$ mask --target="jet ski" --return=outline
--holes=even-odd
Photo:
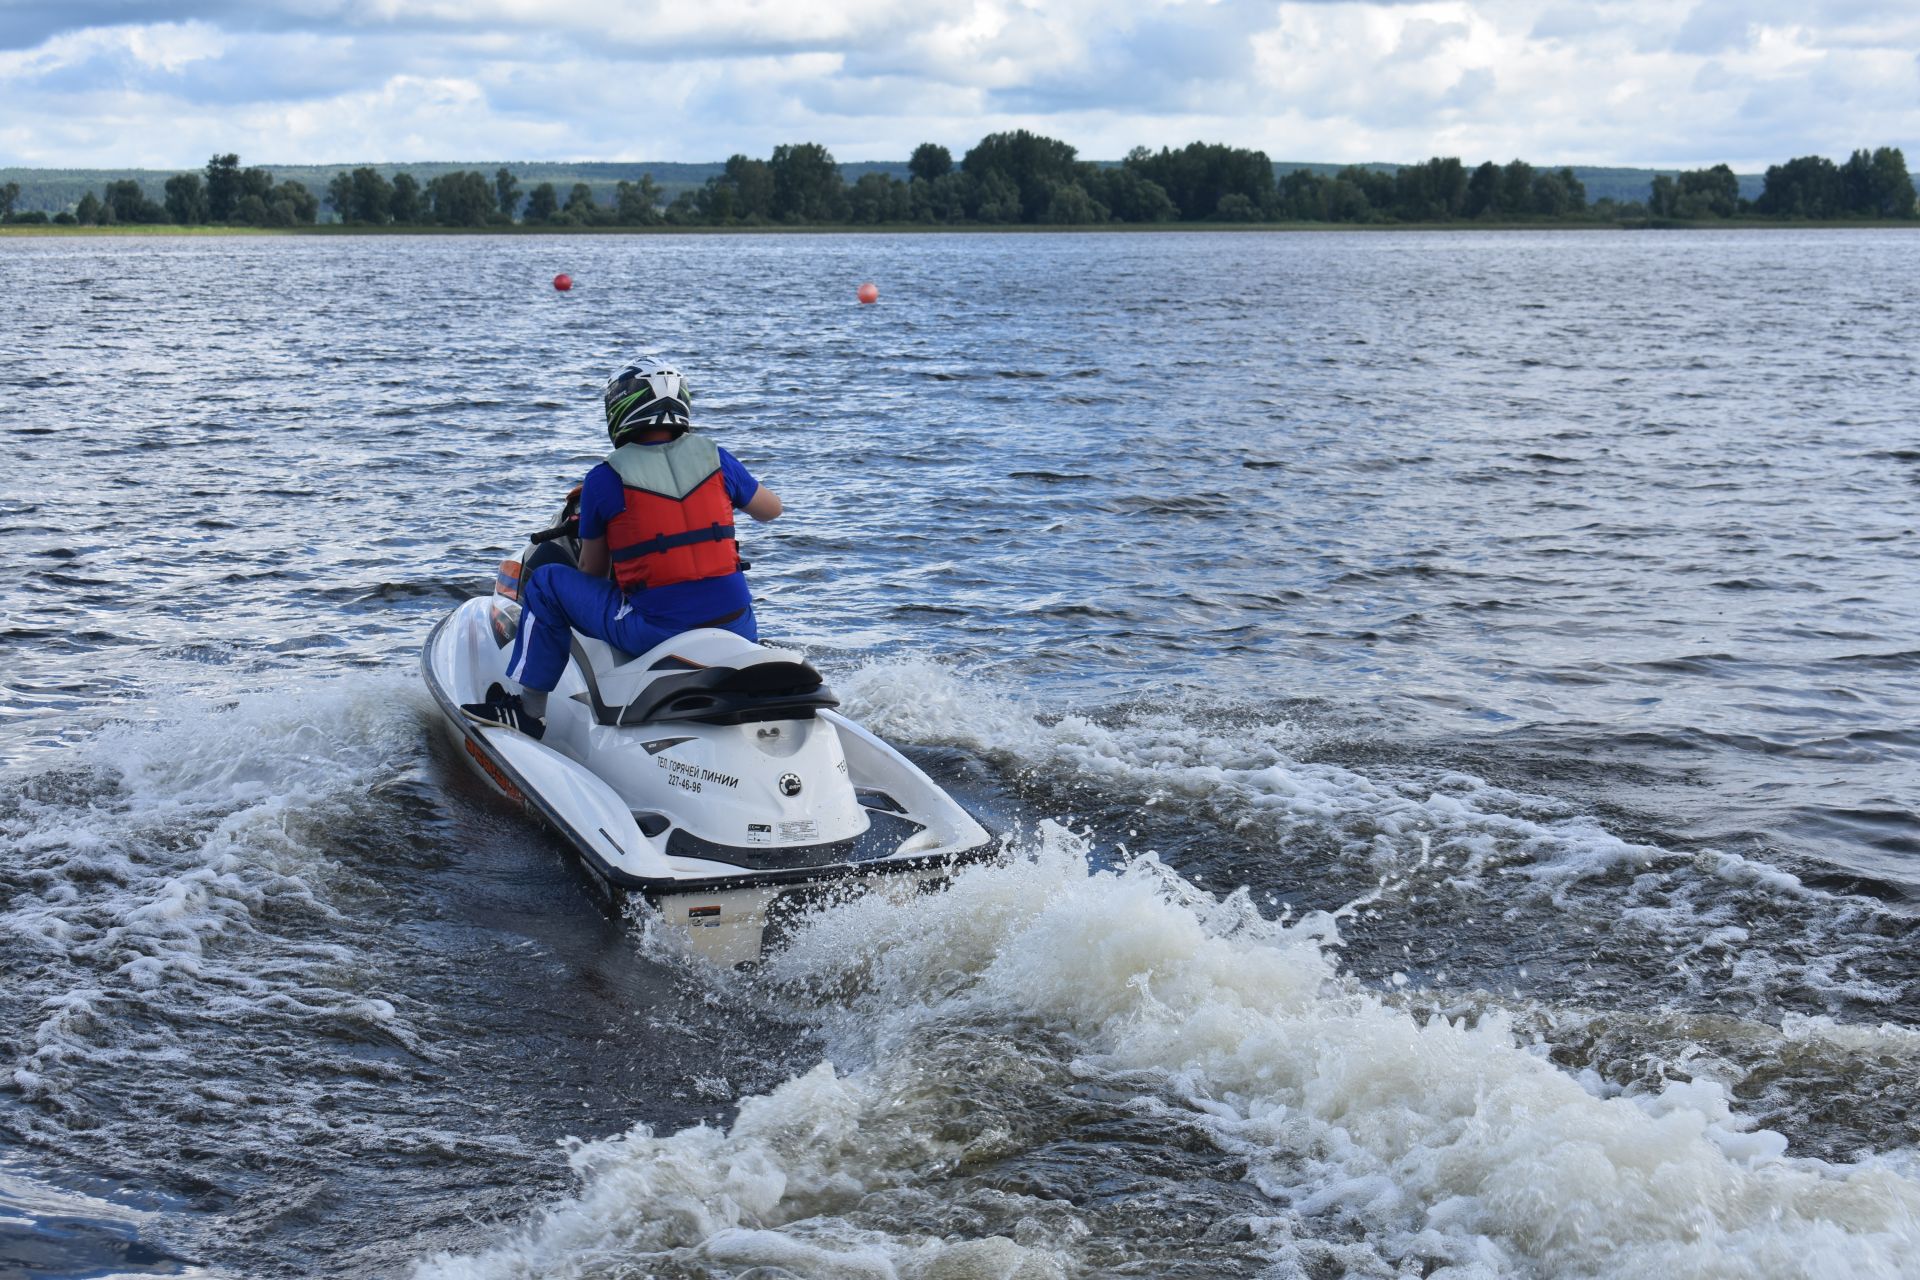
[[[994,842],[973,817],[900,752],[837,711],[838,701],[803,654],[711,628],[684,632],[642,654],[630,654],[575,631],[571,659],[550,699],[542,739],[469,716],[461,707],[484,701],[489,685],[503,681],[520,615],[520,585],[540,564],[577,562],[577,489],[554,527],[535,534],[521,558],[502,563],[491,595],[468,599],[435,626],[422,649],[422,672],[458,754],[496,792],[538,817],[562,837],[615,902],[638,895],[686,935],[693,951],[724,966],[759,960],[771,927],[826,899],[872,891],[912,893],[940,887],[956,865],[993,856]]]

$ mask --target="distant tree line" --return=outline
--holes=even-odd
[[[0,189],[0,213],[6,222],[49,222],[68,225],[163,224],[193,225],[212,224],[283,228],[315,223],[320,203],[301,182],[275,183],[271,172],[263,168],[241,168],[237,154],[212,156],[204,171],[178,174],[164,182],[164,202],[156,202],[131,178],[106,183],[101,193],[86,192],[73,209],[49,215],[38,211],[14,213],[12,206],[18,194],[16,183]]]
[[[611,204],[600,204],[586,182],[574,183],[564,197],[549,181],[525,191],[510,170],[445,172],[423,184],[404,171],[388,177],[370,166],[339,173],[328,184],[324,200],[340,222],[362,226],[743,227],[791,225],[1097,225],[1114,223],[1299,222],[1335,224],[1696,221],[1708,219],[1906,219],[1916,217],[1916,194],[1900,148],[1855,151],[1844,165],[1811,155],[1768,168],[1759,197],[1743,199],[1736,175],[1725,164],[1653,178],[1647,201],[1590,200],[1572,168],[1540,169],[1522,160],[1468,168],[1457,158],[1441,157],[1391,170],[1353,165],[1328,175],[1301,168],[1278,178],[1265,152],[1198,141],[1178,150],[1135,148],[1118,165],[1083,162],[1066,142],[1019,130],[986,136],[956,162],[947,147],[927,142],[914,149],[904,178],[871,171],[848,185],[829,150],[816,143],[780,145],[764,160],[736,153],[718,174],[667,202],[651,174],[616,185]],[[222,224],[287,228],[316,222],[321,202],[298,182],[274,183],[272,174],[227,155],[213,157],[204,170],[167,179],[164,202],[155,202],[132,180],[116,181],[51,219],[56,222]],[[0,219],[45,221],[45,214],[13,214],[18,185],[0,186]]]
[[[552,183],[542,182],[523,195],[519,180],[504,166],[490,178],[477,171],[447,173],[421,184],[404,171],[389,179],[370,166],[337,175],[328,185],[326,201],[342,222],[368,226],[411,226],[434,225],[471,228],[510,224],[566,226],[651,226],[663,222],[661,191],[648,174],[636,182],[622,181],[616,185],[613,205],[600,206],[587,183],[574,183],[563,200]]]
[[[1856,149],[1844,166],[1820,156],[1801,157],[1767,169],[1765,189],[1752,206],[1754,212],[1766,216],[1823,219],[1862,216],[1881,218],[1914,218],[1916,195],[1901,149],[1884,146],[1872,152]]]
[[[1251,213],[1235,204],[1236,218],[1337,223],[1488,221],[1502,222],[1621,217],[1623,210],[1607,201],[1590,207],[1585,188],[1571,168],[1539,169],[1520,159],[1501,166],[1487,161],[1470,172],[1459,159],[1439,157],[1389,173],[1351,166],[1329,177],[1299,169],[1285,176],[1277,185],[1273,198]]]
[[[737,154],[702,188],[681,194],[665,209],[664,220],[673,225],[749,226],[791,224],[1052,224],[1228,222],[1395,223],[1688,220],[1749,216],[1822,219],[1915,217],[1915,191],[1899,148],[1857,151],[1844,167],[1814,156],[1770,168],[1759,199],[1742,200],[1737,178],[1726,165],[1655,178],[1648,202],[1590,201],[1572,168],[1538,169],[1524,160],[1468,168],[1457,158],[1439,157],[1392,171],[1353,165],[1328,176],[1301,168],[1277,179],[1265,152],[1197,142],[1179,150],[1135,148],[1118,166],[1082,162],[1071,145],[1022,130],[989,135],[955,163],[947,148],[928,142],[914,150],[905,180],[876,172],[845,185],[829,152],[817,144],[780,146],[764,161]]]

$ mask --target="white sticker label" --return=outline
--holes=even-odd
[[[731,789],[738,789],[738,777],[669,757],[656,755],[654,759],[661,769],[666,771],[668,784],[696,793],[703,789],[702,783],[711,783]]]
[[[748,844],[770,844],[772,837],[772,829],[770,824],[760,823],[750,823],[747,827],[746,840]]]
[[[817,840],[817,822],[810,820],[784,821],[779,824],[779,833],[782,841],[786,843],[802,843]]]

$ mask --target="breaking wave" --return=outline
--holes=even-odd
[[[740,1274],[759,1265],[814,1277],[1055,1276],[1128,1265],[1164,1274],[1160,1264],[1316,1274],[1501,1276],[1896,1276],[1920,1266],[1920,1181],[1891,1158],[1832,1163],[1790,1156],[1785,1138],[1743,1122],[1722,1087],[1701,1080],[1633,1094],[1555,1067],[1501,1016],[1417,1019],[1345,977],[1329,950],[1338,928],[1331,912],[1280,923],[1261,915],[1245,893],[1209,896],[1151,857],[1090,874],[1081,840],[1050,827],[1021,858],[957,875],[947,895],[902,902],[873,897],[819,914],[758,979],[768,997],[806,1007],[828,1035],[830,1061],[742,1106],[735,1124],[656,1135],[647,1128],[572,1149],[583,1190],[492,1252],[425,1262],[420,1277]],[[1195,1135],[1230,1163],[1188,1210],[1218,1213],[1205,1232],[1171,1230],[1143,1206],[1137,1233],[1105,1220],[1114,1190],[1067,1153],[1084,1107],[1047,1100],[1054,1088],[1150,1126],[1131,1141],[1176,1148]],[[1054,1183],[1001,1175],[1051,1149]]]
[[[337,1049],[313,1051],[304,1075],[331,1056],[335,1068],[357,1075],[386,1073],[385,1050],[419,1048],[404,1016],[377,993],[347,907],[369,887],[339,860],[379,819],[366,797],[395,781],[397,760],[416,754],[419,732],[414,690],[395,681],[355,680],[212,706],[186,699],[149,707],[145,722],[111,724],[74,751],[71,764],[10,784],[0,799],[0,833],[13,851],[0,926],[9,940],[10,983],[3,1003],[16,1030],[6,1038],[5,1086],[36,1107],[13,1113],[41,1139],[63,1145],[84,1139],[121,1111],[148,1106],[210,1120],[249,1112],[266,1080],[202,1075],[182,1097],[172,1087],[205,1052],[207,1037],[221,1027],[246,1030],[252,1053],[274,1058],[288,1033]],[[101,1081],[120,1081],[113,1094],[101,1095]]]

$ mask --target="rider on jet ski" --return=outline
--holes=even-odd
[[[729,452],[690,430],[690,390],[675,367],[644,357],[618,371],[605,386],[604,403],[613,452],[585,476],[579,500],[579,568],[551,563],[534,569],[522,589],[522,614],[506,673],[522,690],[511,694],[499,682],[489,686],[486,703],[464,705],[462,710],[479,719],[506,725],[537,739],[544,735],[547,695],[558,682],[571,653],[571,629],[640,654],[675,634],[701,627],[719,627],[757,641],[756,622],[736,546],[732,511],[741,509],[757,521],[773,520],[783,512],[780,497],[764,487]]]

